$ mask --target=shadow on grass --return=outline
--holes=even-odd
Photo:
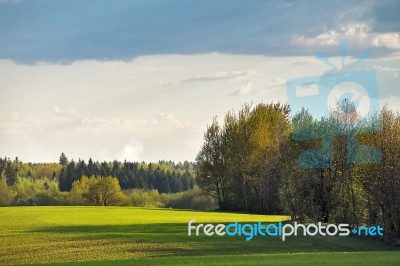
[[[307,236],[288,237],[284,242],[280,237],[260,236],[256,236],[251,241],[246,241],[244,236],[237,236],[233,237],[225,236],[205,236],[201,231],[200,236],[195,236],[193,229],[192,236],[188,236],[187,228],[187,224],[183,223],[156,223],[152,224],[112,225],[100,225],[68,226],[48,227],[39,229],[31,232],[38,233],[44,233],[51,236],[67,238],[68,241],[103,241],[129,244],[131,248],[127,251],[145,256],[206,255],[236,254],[273,253],[323,252],[386,251],[400,250],[400,247],[390,246],[378,240],[354,237]]]

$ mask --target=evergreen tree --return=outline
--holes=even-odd
[[[7,184],[8,186],[12,186],[16,182],[17,176],[17,172],[16,168],[14,168],[12,163],[10,162],[12,161],[8,161],[7,164],[7,166],[5,172]]]
[[[62,166],[66,166],[68,163],[68,159],[64,153],[62,153],[60,157],[59,162]]]

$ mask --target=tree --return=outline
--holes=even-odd
[[[17,176],[17,169],[15,168],[14,167],[12,162],[8,160],[7,165],[5,172],[7,183],[7,185],[12,186],[16,182]]]
[[[77,176],[77,168],[75,163],[74,160],[70,160],[72,161],[67,165],[62,167],[61,172],[60,170],[59,185],[60,191],[70,191],[72,187],[73,182],[81,178]]]
[[[222,132],[217,120],[215,116],[211,125],[207,127],[207,129],[204,135],[204,143],[201,150],[197,156],[196,160],[199,165],[199,169],[197,177],[198,182],[202,189],[206,191],[211,194],[215,195],[218,201],[219,205],[223,208],[226,204],[226,199],[224,195],[225,192],[224,187],[224,181],[225,175],[223,158],[222,153],[223,146],[222,141]]]
[[[5,175],[2,172],[0,175],[0,206],[9,206],[13,204],[15,196],[15,194],[12,190],[7,184]]]
[[[91,177],[88,182],[87,191],[81,195],[88,200],[91,204],[101,206],[117,205],[119,203],[123,200],[124,196],[122,193],[117,179],[113,177],[110,176],[106,177]],[[75,182],[80,182],[79,180]]]
[[[64,153],[62,153],[59,159],[59,163],[63,166],[66,166],[68,163],[68,159]]]
[[[228,112],[225,117],[223,127],[220,127],[215,118],[204,134],[204,143],[196,159],[199,168],[197,178],[199,186],[205,191],[217,198],[221,209],[237,211],[268,213],[278,213],[280,209],[279,195],[280,179],[280,164],[284,150],[289,142],[290,124],[288,117],[289,113],[289,106],[278,103],[260,104],[253,108],[246,103],[238,113]]]
[[[68,182],[67,177],[67,173],[65,167],[63,167],[60,172],[59,179],[59,187],[60,191],[68,191],[68,187],[67,182]]]
[[[68,196],[68,198],[69,204],[74,205],[90,205],[93,203],[83,196],[83,195],[89,192],[89,187],[93,185],[97,182],[97,180],[93,175],[90,179],[86,176],[82,176],[82,178],[78,181],[73,182],[71,190]]]
[[[382,159],[379,164],[370,164],[360,170],[363,176],[362,183],[362,187],[366,193],[366,198],[369,223],[378,223],[383,225],[385,229],[385,234],[392,234],[399,238],[400,236],[400,192],[399,194],[400,185],[400,114],[389,110],[387,107],[384,107],[379,116],[375,119],[371,119],[373,124],[379,123],[382,129],[376,133],[363,136],[362,141],[367,141],[380,150]]]

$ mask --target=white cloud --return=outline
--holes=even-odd
[[[298,65],[309,65],[317,63],[320,63],[316,61],[318,60],[312,59],[302,59],[298,60],[293,60],[291,63],[291,65],[297,66]]]
[[[142,160],[145,144],[157,140],[163,142],[165,146],[169,147],[167,136],[175,135],[179,138],[185,139],[185,133],[190,132],[194,126],[188,121],[182,121],[172,114],[160,114],[152,119],[90,116],[83,114],[73,109],[63,109],[54,105],[53,111],[45,115],[22,115],[17,113],[11,114],[0,113],[0,147],[6,150],[12,148],[15,155],[24,158],[27,147],[36,154],[40,151],[41,157],[37,161],[50,160],[55,160],[58,153],[64,152],[73,158],[81,158],[86,159],[92,157],[98,160]],[[153,152],[151,144],[149,152]],[[132,137],[138,138],[132,140]]]
[[[393,49],[400,49],[400,33],[386,33],[384,34],[379,34],[373,38],[373,45],[376,47],[383,47]]]
[[[264,86],[259,89],[254,89],[252,88],[252,84],[253,83],[249,82],[245,85],[241,86],[241,87],[230,94],[232,96],[237,96],[252,93],[271,92],[275,92],[281,90],[281,91],[285,90],[286,86],[286,79],[278,77],[273,79],[268,84]]]
[[[174,86],[181,83],[205,82],[215,81],[228,80],[250,80],[257,76],[257,71],[249,69],[251,70],[237,70],[228,72],[226,71],[220,71],[212,73],[206,74],[200,74],[182,79],[183,80],[162,80],[158,82],[159,86],[166,87]]]
[[[312,47],[323,46],[332,46],[337,45],[339,38],[338,34],[336,31],[330,30],[330,31],[322,33],[314,37],[307,37],[303,35],[294,35],[292,38],[291,43],[296,46]]]
[[[383,67],[385,66],[376,65],[375,67],[374,65],[374,69],[375,69],[379,71],[392,72],[396,72],[400,70],[399,68]]]
[[[268,91],[272,91],[281,90],[285,88],[286,86],[286,79],[277,77],[279,78],[277,78],[273,79],[266,87],[265,89]]]
[[[370,30],[370,26],[365,23],[357,23],[339,27],[335,29],[325,29],[325,31],[313,37],[309,37],[302,35],[294,35],[292,38],[292,44],[296,46],[309,47],[337,46],[340,39],[347,39],[352,42],[358,42],[356,43],[364,42],[367,37]]]
[[[221,71],[214,73],[203,75],[199,75],[192,77],[187,78],[181,81],[184,82],[201,82],[206,81],[221,80],[234,79],[245,76],[251,77],[257,75],[257,72],[253,70],[247,70],[245,71],[233,71],[231,72]]]
[[[249,82],[245,85],[241,86],[241,87],[230,94],[232,96],[236,96],[250,93],[251,91],[252,93],[252,84],[253,83]]]
[[[292,45],[300,47],[313,47],[311,48],[330,47],[337,46],[341,39],[346,39],[349,41],[350,45],[364,48],[373,47],[379,47],[391,49],[400,49],[400,35],[398,32],[378,33],[373,32],[373,28],[370,23],[363,22],[361,23],[352,23],[332,29],[326,29],[319,34],[310,37],[303,35],[294,35],[291,41]]]
[[[261,102],[286,101],[285,83],[287,78],[314,76],[322,74],[329,68],[316,60],[313,56],[273,57],[249,55],[233,55],[213,53],[197,55],[155,55],[139,57],[131,61],[97,61],[93,60],[77,61],[70,64],[48,63],[44,62],[30,65],[20,65],[8,60],[0,60],[0,80],[2,96],[0,100],[0,156],[18,157],[27,161],[56,161],[62,151],[72,158],[107,160],[120,159],[128,155],[139,160],[156,161],[160,159],[183,160],[194,160],[202,142],[204,130],[215,115],[221,119],[228,110],[237,109],[246,102],[257,104]],[[386,91],[385,97],[398,93],[397,86],[391,76],[398,72],[387,72],[392,75],[382,75],[379,80]],[[398,58],[388,57],[384,59],[370,59],[372,66],[383,66],[392,68],[400,68]],[[166,89],[160,85],[177,84]],[[233,93],[239,97],[226,97]],[[333,60],[341,60],[336,56]]]
[[[158,84],[163,87],[169,87],[177,85],[180,82],[177,80],[162,80],[157,82],[159,83]]]
[[[151,119],[152,123],[158,125],[156,126],[161,127],[167,125],[173,125],[177,128],[188,127],[186,126],[190,126],[193,124],[191,122],[187,120],[183,120],[176,118],[176,116],[170,113],[159,113],[159,114],[155,116]]]
[[[115,157],[117,160],[124,161],[124,160],[131,161],[139,161],[144,148],[142,143],[139,141],[135,140],[131,140],[130,143],[125,145],[122,149]]]

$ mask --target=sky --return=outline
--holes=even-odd
[[[351,0],[325,1],[230,1],[226,0],[214,1],[174,0],[155,1],[67,0],[0,0],[0,155],[32,162],[57,162],[61,152],[74,159],[146,161],[170,160],[177,161],[194,161],[202,143],[204,131],[215,115],[221,122],[226,111],[237,110],[245,103],[288,102],[287,87],[288,80],[325,75],[342,71],[373,71],[376,75],[380,106],[387,104],[393,111],[400,108],[399,76],[400,64],[400,2],[393,0],[355,1]],[[355,67],[349,68],[368,48],[372,55]],[[340,40],[347,40],[346,58],[343,63],[340,51]],[[337,68],[331,66],[316,58],[317,53],[325,55]]]

